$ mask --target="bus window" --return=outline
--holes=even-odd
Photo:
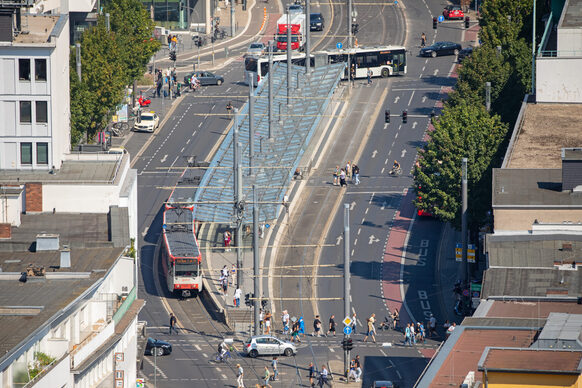
[[[365,67],[375,67],[380,66],[380,65],[378,61],[378,55],[374,54],[367,54],[365,58]]]

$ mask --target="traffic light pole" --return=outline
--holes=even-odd
[[[258,226],[259,218],[258,202],[256,184],[253,184],[252,188],[253,190],[253,261],[254,283],[254,334],[257,335],[260,333],[259,311],[260,307],[259,298],[259,283],[260,279],[259,260],[259,241],[258,236],[259,230]]]
[[[350,205],[346,202],[344,205],[344,317],[350,317],[350,246],[349,215]],[[348,346],[345,346],[344,351],[344,372],[349,370],[350,352]],[[344,340],[346,344],[350,336],[344,333]]]

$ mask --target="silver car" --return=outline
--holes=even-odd
[[[264,54],[265,50],[265,45],[261,42],[254,42],[256,43],[251,43],[247,51],[247,55],[255,55],[259,56]]]
[[[258,335],[250,338],[245,342],[243,352],[250,357],[254,358],[260,355],[280,355],[291,356],[296,354],[297,349],[293,343],[279,339],[270,335]]]

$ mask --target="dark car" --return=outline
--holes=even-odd
[[[303,13],[304,11],[304,10],[301,4],[293,4],[289,6],[289,14]]]
[[[472,46],[468,46],[460,51],[457,58],[458,62],[460,63],[466,58],[472,55],[473,51],[473,47]]]
[[[311,13],[310,16],[310,30],[315,31],[323,31],[324,27],[324,18],[321,13]]]
[[[191,77],[194,75],[196,76],[202,86],[207,85],[220,85],[224,82],[224,78],[207,71],[196,71],[187,74],[184,78],[184,83],[189,85]]]
[[[425,47],[420,50],[420,56],[428,56],[433,57],[445,55],[456,55],[460,52],[462,48],[460,44],[452,42],[435,42],[433,45]]]
[[[443,12],[443,16],[447,19],[463,19],[465,15],[464,14],[464,13],[459,5],[448,5],[444,10]]]
[[[172,345],[166,341],[150,338],[148,338],[145,350],[145,355],[155,355],[157,356],[168,355],[172,353]]]

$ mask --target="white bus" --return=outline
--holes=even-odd
[[[379,46],[375,47],[359,47],[348,50],[332,50],[313,52],[310,65],[314,66],[314,62],[317,66],[324,64],[343,63],[348,63],[348,53],[355,72],[355,78],[367,78],[368,67],[372,72],[372,77],[386,77],[395,75],[406,74],[407,70],[406,59],[406,49],[402,46]],[[249,56],[245,57],[245,69],[244,82],[248,85],[250,74],[255,74],[255,84],[258,84],[268,73],[268,55],[263,56]],[[293,64],[301,66],[305,66],[305,53],[299,53],[295,52],[291,55]],[[286,54],[273,55],[273,62],[286,62],[287,58]],[[347,65],[342,79],[348,79],[350,65]]]

